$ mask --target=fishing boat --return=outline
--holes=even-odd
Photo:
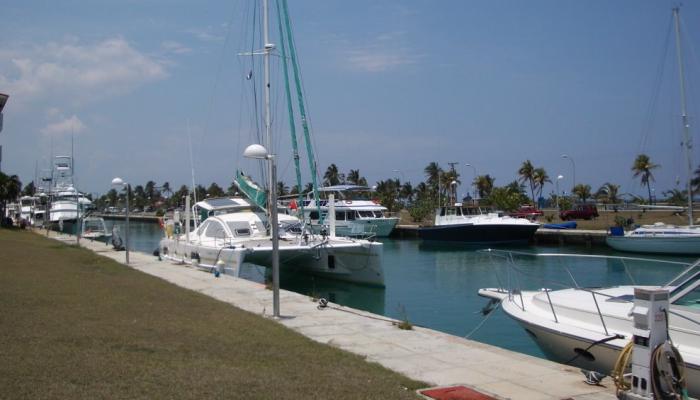
[[[205,200],[196,204],[202,222],[190,231],[190,206],[186,205],[184,225],[173,221],[165,222],[165,236],[160,243],[160,256],[175,262],[190,264],[199,268],[240,276],[240,267],[243,261],[274,268],[276,252],[279,256],[279,265],[283,271],[301,271],[339,280],[376,286],[385,286],[382,264],[383,245],[377,242],[336,236],[334,226],[334,202],[330,201],[330,230],[317,235],[297,218],[278,213],[276,197],[276,175],[273,161],[269,163],[269,188],[267,192],[241,171],[236,172],[235,184],[247,199],[239,198]],[[268,1],[263,0],[263,49],[249,54],[264,56],[264,119],[266,148],[272,150],[271,126],[269,57],[277,46],[270,43],[268,29]],[[289,82],[286,78],[287,62],[291,62],[296,72],[298,65],[294,56],[289,17],[286,0],[281,0],[283,8],[279,9],[280,17],[280,61],[284,66],[287,103],[291,102]],[[314,155],[309,151],[314,191],[318,196]],[[297,79],[296,89],[299,93],[299,109],[303,109],[300,83]],[[301,188],[301,181],[298,157],[295,157],[298,184]],[[302,114],[301,120],[307,134],[307,118]],[[293,133],[294,128],[292,111],[290,106],[290,125]],[[307,135],[307,150],[312,148]],[[282,27],[283,23],[287,28],[284,36]],[[290,50],[290,58],[285,54]]]
[[[73,160],[72,156],[56,156],[54,162],[54,168],[53,185],[50,192],[49,221],[51,228],[60,232],[74,234],[78,234],[78,225],[79,219],[85,216],[87,212],[93,207],[92,201],[74,187],[73,174]]]
[[[306,223],[317,233],[329,228],[320,222],[327,219],[329,207],[328,202],[328,195],[333,193],[335,200],[335,214],[336,232],[337,236],[360,237],[388,237],[398,222],[399,218],[388,215],[388,209],[371,197],[371,189],[365,186],[353,185],[338,185],[319,188],[321,199],[317,202],[313,196],[313,192],[309,193],[303,203],[305,212],[299,216],[304,218]],[[300,209],[295,202],[291,202],[290,208],[296,213]]]
[[[684,226],[679,226],[660,223],[643,226],[622,234],[614,230],[606,239],[606,243],[615,250],[643,253],[686,254],[700,255],[700,226],[695,226],[693,218],[693,207],[691,146],[689,118],[687,112],[685,93],[685,82],[680,32],[679,8],[673,8],[673,15],[675,23],[677,57],[679,68],[680,91],[682,124],[684,137],[683,144],[687,167],[687,182],[686,180],[688,203],[687,209],[688,225]]]
[[[686,381],[690,395],[700,396],[700,259],[669,282],[656,286],[645,286],[633,285],[606,287],[581,287],[574,284],[572,288],[557,290],[546,289],[528,290],[513,286],[505,288],[486,288],[478,290],[479,295],[494,300],[508,316],[517,321],[550,359],[590,371],[596,371],[603,375],[610,374],[621,352],[634,336],[632,313],[634,290],[640,287],[648,289],[658,288],[670,291],[670,309],[668,313],[668,333],[674,345],[679,349],[685,364]],[[615,260],[623,264],[635,261],[651,261],[626,257],[553,254],[530,255],[537,257],[575,257],[579,258]],[[515,265],[509,265],[509,275],[524,271]],[[654,260],[661,266],[665,264],[684,264],[678,262]],[[511,262],[514,258],[512,252],[504,252],[506,261]],[[513,283],[519,280],[510,275],[509,282]]]

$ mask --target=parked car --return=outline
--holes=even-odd
[[[536,220],[540,216],[544,216],[544,212],[531,205],[523,205],[516,211],[509,214],[510,216],[518,218],[526,218],[530,220]]]
[[[560,218],[563,220],[567,220],[582,219],[589,220],[595,218],[599,216],[596,206],[591,204],[579,204],[568,210],[564,210],[560,212]]]

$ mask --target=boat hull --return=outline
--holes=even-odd
[[[378,237],[389,237],[398,222],[398,218],[385,218],[383,219],[373,219],[350,221],[352,222],[340,221],[336,222],[336,236],[353,237],[367,237],[371,236]],[[316,224],[310,225],[314,233],[320,233],[322,229],[326,229],[326,227]]]
[[[419,237],[424,240],[437,241],[458,242],[474,244],[503,244],[526,243],[532,238],[539,225],[517,225],[495,224],[454,224],[420,228],[418,231]]]
[[[298,244],[281,241],[279,249],[280,265],[283,271],[303,272],[338,280],[380,287],[384,287],[384,278],[382,264],[383,245],[381,243],[364,241],[361,245],[349,240],[339,243],[321,243],[313,245]],[[225,273],[238,276],[241,262],[247,262],[270,268],[272,264],[272,251],[269,240],[251,241],[242,245],[212,246],[189,244],[182,240],[165,238],[160,243],[160,254],[167,259],[180,263],[191,263],[194,255],[200,267],[215,268],[218,260],[224,261]]]
[[[583,369],[610,375],[623,347],[604,343],[591,346],[593,341],[570,335],[557,331],[544,328],[538,325],[528,323],[511,315],[525,330],[550,360],[574,366]],[[700,393],[700,366],[686,363],[685,375],[689,393],[696,396]],[[591,355],[587,357],[580,354],[583,349]]]
[[[700,236],[675,237],[669,236],[664,237],[660,236],[652,237],[646,237],[640,236],[636,237],[630,236],[607,236],[606,243],[615,250],[629,252],[644,253],[667,254],[694,255],[700,255]]]

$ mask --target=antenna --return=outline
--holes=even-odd
[[[189,154],[191,167],[192,185],[192,189],[194,202],[196,205],[197,201],[197,198],[195,182],[195,173],[193,161],[192,148],[192,142],[191,138],[189,118],[187,120],[187,131],[189,143]]]

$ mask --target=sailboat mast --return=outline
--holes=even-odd
[[[690,130],[686,106],[684,68],[682,55],[680,31],[679,8],[675,7],[673,11],[675,26],[677,56],[677,60],[679,71],[679,77],[681,104],[682,121],[684,138],[684,145],[687,167],[687,181],[688,211],[689,225],[693,225],[692,193],[691,180],[692,163],[690,151],[691,147],[689,130]]]

